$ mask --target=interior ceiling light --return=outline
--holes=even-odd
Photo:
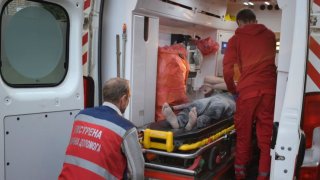
[[[269,5],[270,5],[270,2],[265,1],[264,4]]]
[[[244,2],[243,4],[245,5],[249,5],[248,2]]]
[[[254,5],[254,3],[250,2],[247,3],[252,6]]]

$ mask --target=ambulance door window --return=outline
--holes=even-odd
[[[66,75],[68,66],[68,42],[69,20],[67,13],[64,8],[54,4],[46,2],[19,0],[14,0],[6,3],[1,10],[1,45],[0,51],[1,57],[0,70],[2,80],[8,85],[12,87],[41,87],[56,86],[62,82]]]

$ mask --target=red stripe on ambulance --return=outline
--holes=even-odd
[[[312,61],[309,59],[307,63],[307,74],[315,85],[319,88],[320,88],[320,83],[319,78],[320,80],[320,74],[315,65],[316,64],[313,64],[312,65]],[[314,37],[310,36],[309,39],[309,49],[316,57],[316,59],[311,59],[313,60],[313,63],[316,61],[319,61],[320,57],[320,45]],[[320,3],[320,0],[319,1]],[[310,59],[310,56],[309,57]]]
[[[83,66],[86,62],[87,64],[88,56],[88,52],[84,52],[84,54],[82,56],[82,64]]]
[[[87,29],[83,29],[82,44],[83,49],[82,52],[82,64],[84,69],[87,69],[87,64],[89,56],[88,49],[89,35],[89,29],[85,28]],[[91,10],[91,0],[85,0],[84,3],[83,10],[85,19],[86,17],[87,19],[89,15]],[[85,71],[83,72],[85,76],[87,75],[87,71]]]
[[[86,62],[87,64],[88,58],[88,52],[86,47],[84,51],[83,49],[82,60],[82,64],[83,66]],[[88,32],[86,32],[82,37],[82,47],[84,47],[88,42]]]
[[[91,1],[92,0],[85,0],[84,5],[84,10],[85,10],[90,7]]]
[[[318,81],[320,78],[320,74],[317,70],[311,63],[309,60],[307,63],[307,73],[308,75],[316,85],[319,89],[320,87],[320,82]]]
[[[82,38],[82,45],[86,45],[84,44],[88,43],[88,32],[84,34]]]
[[[320,60],[320,46],[318,42],[312,37],[310,36],[309,44],[309,48]]]

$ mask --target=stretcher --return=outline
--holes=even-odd
[[[142,142],[144,149],[146,162],[145,165],[145,176],[150,178],[163,179],[211,179],[224,174],[225,171],[231,167],[234,156],[235,138],[235,131],[232,117],[219,120],[205,128],[188,131],[181,129],[171,129],[170,125],[166,121],[162,121],[150,124],[143,132],[143,137]]]

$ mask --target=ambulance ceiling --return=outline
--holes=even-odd
[[[208,29],[208,27],[196,24],[186,22],[164,17],[160,18],[160,24],[164,26],[172,27],[190,29],[188,28],[195,29],[196,29],[200,31],[207,31]],[[210,27],[209,29],[211,29]]]
[[[215,18],[219,19],[223,17],[225,15],[227,7],[227,1],[225,0],[159,0],[161,1],[169,4],[174,6],[181,7],[184,9],[190,10],[192,15],[196,13],[204,15],[209,17],[208,18],[209,21],[210,19],[209,18]],[[160,15],[159,14],[160,20],[160,24],[166,26],[181,28],[196,28],[196,29],[205,31],[208,30],[208,26],[202,25],[198,25],[202,23],[186,21]],[[210,26],[209,29],[211,29]],[[186,14],[188,13],[183,13]]]
[[[160,1],[169,3],[174,5],[188,7],[188,8],[199,7],[198,9],[191,9],[194,11],[202,11],[210,15],[217,15],[217,18],[220,18],[227,14],[231,16],[235,16],[237,12],[241,9],[246,8],[251,8],[258,11],[261,10],[261,7],[264,6],[264,11],[267,13],[273,13],[277,4],[277,0],[158,0]],[[208,27],[185,21],[179,21],[179,20],[166,17],[160,17],[160,24],[166,26],[181,28],[194,28],[206,30]],[[272,6],[272,11],[269,12],[268,5]]]
[[[256,4],[260,4],[258,5],[262,4],[267,3],[273,4],[275,4],[278,2],[275,0],[228,0],[228,3],[231,4],[243,4],[251,2],[251,3]]]
[[[279,9],[279,8],[277,4],[277,0],[228,0],[228,3],[227,14],[234,15],[241,9],[246,8],[250,8],[254,10],[256,10],[267,11],[271,13],[276,10],[277,12]]]

